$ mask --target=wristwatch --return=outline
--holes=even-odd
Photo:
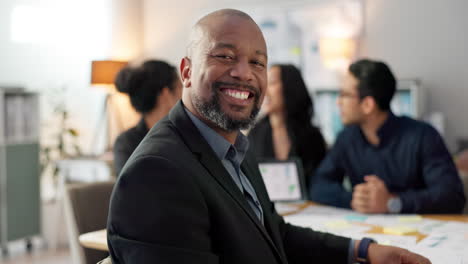
[[[387,206],[388,212],[393,214],[398,213],[400,213],[402,208],[402,203],[400,198],[398,197],[391,197],[387,202]]]
[[[362,238],[359,245],[357,255],[357,261],[359,264],[363,264],[370,263],[368,260],[368,249],[370,244],[372,243],[376,243],[376,241],[370,238],[365,238]]]

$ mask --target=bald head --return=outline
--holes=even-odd
[[[186,54],[187,57],[192,57],[194,49],[196,49],[204,37],[205,37],[217,27],[219,26],[219,22],[224,20],[228,20],[229,18],[236,17],[250,21],[260,30],[254,20],[247,14],[241,11],[234,9],[221,9],[208,14],[201,18],[193,27],[190,33],[189,39],[189,43],[187,47]]]
[[[180,71],[184,88],[182,100],[187,109],[221,134],[232,143],[239,129],[247,128],[253,124],[262,102],[266,85],[267,48],[263,35],[260,29],[250,16],[238,10],[224,9],[209,14],[199,20],[194,27],[191,33],[187,56],[181,60]]]

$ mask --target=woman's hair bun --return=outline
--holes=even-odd
[[[134,69],[128,66],[120,70],[118,74],[117,74],[114,82],[117,89],[120,92],[129,94],[131,89],[130,81],[132,74],[133,76]]]

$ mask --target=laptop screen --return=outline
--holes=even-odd
[[[302,174],[302,166],[299,160],[288,160],[284,161],[270,160],[264,160],[259,162],[259,168],[269,196],[272,201],[298,201],[306,199],[304,178]]]

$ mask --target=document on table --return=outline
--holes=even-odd
[[[348,210],[325,206],[321,207],[310,207],[297,214],[284,217],[286,222],[303,227],[308,227],[318,231],[326,232],[356,239],[360,239],[363,237],[370,237],[376,240],[381,244],[397,246],[405,248],[425,256],[429,258],[433,264],[468,264],[468,223],[455,222],[451,221],[441,221],[424,218],[418,215],[364,215]],[[399,227],[400,229],[411,230],[428,235],[426,238],[418,242],[418,237],[413,235],[403,235],[381,234],[367,233],[377,226],[391,228]]]
[[[306,215],[299,214],[297,215],[286,216],[285,220],[290,223],[298,226],[311,228],[316,231],[332,233],[333,234],[348,237],[355,239],[361,239],[364,237],[371,237],[380,243],[385,245],[404,246],[415,245],[417,238],[413,236],[402,236],[367,233],[369,231],[373,228],[373,226],[360,222],[346,220],[346,216],[342,217],[312,214]]]

